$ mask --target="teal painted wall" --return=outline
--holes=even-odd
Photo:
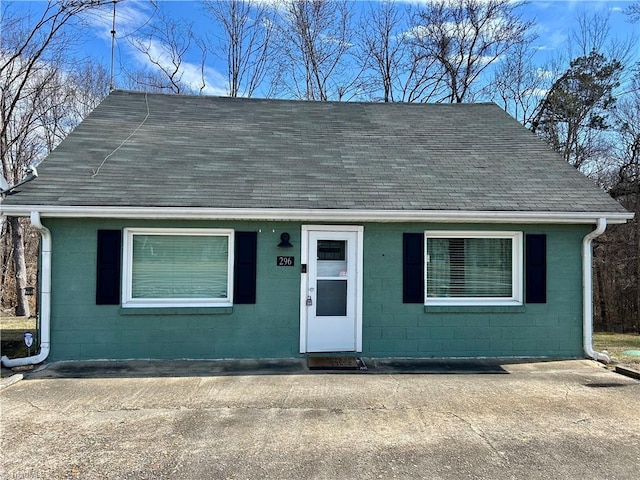
[[[294,357],[299,356],[300,224],[287,222],[226,222],[47,219],[43,223],[52,231],[52,311],[51,360],[149,358],[255,358]],[[547,304],[518,307],[427,307],[402,303],[402,233],[432,229],[454,229],[479,230],[478,225],[406,224],[364,224],[363,356],[376,357],[515,357],[524,356],[569,358],[582,356],[581,238],[592,229],[588,226],[488,226],[493,230],[510,230],[547,234],[548,274],[548,300]],[[211,309],[136,310],[107,305],[95,305],[95,288],[97,229],[160,227],[232,228],[242,231],[258,231],[257,300],[256,305],[237,305],[213,314]],[[289,231],[294,249],[285,251],[277,248],[280,232]],[[295,267],[277,267],[276,257],[283,254],[295,256]]]
[[[363,349],[365,354],[375,357],[505,357],[540,356],[564,358],[582,357],[582,280],[581,252],[582,238],[592,229],[587,226],[552,226],[492,225],[488,226],[439,224],[376,224],[365,226],[364,309]],[[402,232],[421,232],[428,230],[491,230],[522,231],[526,234],[543,233],[547,235],[547,304],[526,304],[521,307],[426,307],[420,304],[402,304]]]

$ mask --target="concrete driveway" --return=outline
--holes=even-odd
[[[1,479],[62,478],[97,479],[283,479],[406,478],[451,479],[638,479],[640,474],[640,383],[586,361],[505,364],[432,362],[420,363],[369,362],[368,372],[310,372],[297,362],[240,363],[233,367],[217,362],[92,362],[56,364],[2,390],[2,462]]]

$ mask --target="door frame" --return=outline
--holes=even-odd
[[[363,235],[364,227],[357,225],[301,225],[301,232],[301,271],[300,296],[300,353],[307,353],[307,332],[308,310],[306,303],[309,285],[309,232],[356,232],[356,256],[355,293],[356,297],[355,302],[355,352],[362,352],[362,331],[363,321],[362,317],[363,305]]]

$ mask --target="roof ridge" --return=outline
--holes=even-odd
[[[295,103],[315,105],[373,105],[404,106],[408,107],[413,106],[425,107],[426,106],[446,106],[450,107],[487,105],[498,106],[495,102],[490,101],[476,102],[449,103],[445,102],[389,102],[360,100],[356,101],[348,101],[328,100],[328,101],[287,98],[249,97],[236,97],[221,95],[210,95],[180,94],[169,92],[147,92],[134,90],[120,89],[115,89],[109,92],[109,96],[113,95],[122,94],[141,96],[147,95],[150,96],[192,99],[216,99],[236,101],[258,101],[278,103]]]

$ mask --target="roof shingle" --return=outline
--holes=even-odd
[[[7,205],[326,209],[389,210],[436,210],[554,212],[625,212],[621,206],[563,160],[543,142],[494,104],[404,104],[313,102],[151,94],[114,91],[52,152],[39,168],[40,178],[21,188],[21,193],[5,199]]]

